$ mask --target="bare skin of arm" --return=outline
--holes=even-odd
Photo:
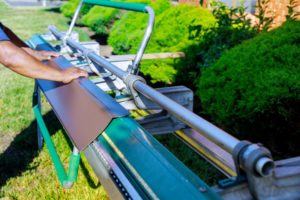
[[[7,34],[10,39],[12,43],[26,51],[29,54],[37,59],[41,61],[44,60],[48,60],[52,58],[50,57],[55,57],[59,56],[59,53],[55,52],[45,51],[37,51],[30,48],[12,31],[7,27],[4,25],[3,24],[3,29],[6,34]]]
[[[59,53],[46,51],[36,51],[31,49],[17,36],[8,28],[5,26],[3,26],[5,32],[9,37],[11,41],[0,41],[0,63],[1,63],[10,69],[24,76],[32,78],[43,79],[63,82],[67,83],[77,78],[82,77],[86,77],[89,75],[85,71],[75,68],[69,68],[65,70],[60,70],[49,67],[39,61],[48,60],[52,58],[50,57],[55,57],[59,56]]]
[[[87,77],[87,72],[76,68],[69,68],[65,70],[61,70],[55,69],[43,64],[37,59],[26,52],[26,51],[9,41],[0,41],[0,62],[8,68],[17,73],[27,77],[39,79],[43,79],[68,83],[74,79],[81,77]]]

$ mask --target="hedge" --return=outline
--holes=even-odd
[[[215,22],[215,19],[211,13],[206,9],[200,7],[189,5],[179,5],[171,7],[169,1],[165,0],[159,0],[152,4],[153,7],[157,16],[154,31],[146,50],[147,53],[154,52],[173,52],[180,51],[187,45],[188,45],[194,41],[189,39],[189,27],[192,25],[200,25],[206,27],[212,26]],[[137,50],[142,39],[147,21],[147,16],[136,13],[129,13],[123,16],[119,21],[114,24],[108,42],[113,48],[114,53],[118,54],[131,53],[136,53]],[[174,82],[176,71],[173,60],[168,59],[165,61],[159,60],[142,62],[141,71],[144,75],[149,75],[153,82],[162,82],[170,84],[170,83]]]
[[[112,28],[110,35],[108,39],[108,42],[113,48],[114,53],[117,54],[136,53],[145,31],[147,25],[148,15],[144,13],[128,12],[122,16],[120,20],[116,21]],[[149,4],[155,10],[156,19],[162,12],[170,7],[170,4],[168,0],[158,0]]]
[[[208,114],[212,119],[220,125],[242,136],[251,137],[265,138],[264,142],[279,149],[285,151],[292,149],[299,152],[299,147],[291,142],[282,143],[283,139],[286,141],[294,141],[300,132],[299,126],[300,122],[300,61],[300,21],[289,21],[279,28],[267,33],[263,33],[252,39],[226,52],[212,67],[205,69],[198,81],[198,89],[196,94],[200,97],[204,113]],[[281,144],[277,144],[274,138]]]
[[[117,17],[120,12],[120,10],[118,9],[101,7],[99,6],[94,6],[94,7],[90,9],[88,13],[82,17],[81,22],[84,23],[82,24],[91,28],[91,30],[95,31],[96,34],[102,35],[106,35],[110,32],[109,31],[108,25],[112,23]]]
[[[60,10],[65,17],[71,18],[75,12],[76,9],[80,1],[81,0],[69,0],[69,1],[63,4],[60,8]],[[84,4],[81,9],[80,15],[85,15],[93,6],[85,4]]]
[[[190,25],[190,40],[196,41],[191,45],[187,45],[184,49],[186,56],[185,58],[180,60],[175,66],[179,74],[185,74],[185,76],[176,76],[176,82],[180,84],[187,85],[193,89],[196,89],[194,82],[201,73],[201,68],[209,67],[217,61],[224,52],[233,47],[239,44],[243,41],[254,37],[257,32],[254,28],[250,26],[250,20],[246,16],[244,7],[228,8],[223,2],[211,2],[212,13],[216,19],[214,26],[208,28],[200,25]]]

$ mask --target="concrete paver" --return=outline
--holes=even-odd
[[[63,2],[58,0],[54,1],[45,0],[47,1],[41,0],[4,0],[7,4],[13,7],[59,7],[62,3]]]

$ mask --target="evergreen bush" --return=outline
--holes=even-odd
[[[72,18],[73,14],[75,13],[76,9],[79,4],[80,0],[69,0],[69,1],[63,4],[60,8],[61,13],[66,17],[71,18]],[[80,14],[83,15],[87,14],[89,10],[93,7],[92,5],[84,4],[81,9]]]
[[[159,0],[151,5],[154,9],[157,17],[153,34],[146,49],[146,53],[171,52],[182,51],[183,47],[194,42],[189,37],[189,27],[192,25],[200,25],[206,27],[212,26],[215,22],[213,15],[206,9],[200,7],[189,5],[178,5],[171,8],[169,1],[163,0]],[[123,16],[113,27],[109,39],[109,43],[113,48],[115,54],[136,53],[143,36],[147,21],[147,16],[136,13],[129,13]],[[163,82],[169,84],[173,82],[177,70],[174,67],[174,60],[170,59],[164,60],[142,61],[141,72],[145,75],[149,75],[153,82]]]
[[[116,21],[112,28],[110,35],[108,39],[108,42],[113,48],[114,53],[117,54],[136,53],[143,36],[145,32],[145,29],[147,25],[148,15],[144,13],[128,12],[122,16],[120,20]],[[142,2],[149,4],[154,9],[155,13],[156,19],[162,12],[170,7],[170,2],[167,0],[158,0],[154,2],[150,3],[150,0],[146,0]],[[157,28],[154,28],[154,32],[155,30]]]
[[[190,25],[190,32],[189,36],[191,40],[196,41],[191,45],[187,45],[184,50],[186,57],[176,64],[176,68],[180,74],[185,74],[184,78],[180,76],[176,78],[176,82],[181,84],[188,85],[195,90],[194,82],[200,74],[202,68],[211,66],[224,52],[245,40],[254,37],[256,34],[256,30],[250,26],[250,21],[246,17],[244,6],[232,8],[228,8],[224,3],[212,1],[211,4],[212,12],[217,21],[212,27],[207,27],[200,25]]]
[[[212,66],[204,70],[201,76],[198,80],[198,89],[196,94],[200,97],[204,113],[208,114],[213,120],[223,127],[236,133],[243,137],[249,137],[257,140],[261,139],[275,150],[286,152],[292,150],[299,153],[299,147],[291,141],[295,141],[300,132],[299,126],[300,122],[300,37],[300,21],[288,21],[281,27],[275,30],[261,34],[233,48],[227,52]]]
[[[84,25],[91,28],[91,30],[95,31],[96,34],[102,35],[106,35],[109,33],[109,29],[108,25],[112,23],[117,17],[120,12],[120,10],[118,9],[102,7],[98,6],[94,6],[94,7],[90,9],[88,13],[82,17],[81,21],[83,24]]]

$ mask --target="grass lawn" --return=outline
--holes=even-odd
[[[36,125],[31,107],[31,98],[33,87],[33,80],[22,77],[10,71],[4,67],[0,66],[0,167],[0,199],[6,197],[5,199],[104,199],[108,199],[103,188],[98,182],[91,168],[85,159],[81,162],[79,172],[78,181],[71,190],[62,189],[59,185],[48,151],[45,147],[39,152],[36,147]],[[48,11],[36,9],[12,9],[0,0],[0,21],[8,26],[18,34],[24,40],[29,39],[32,34],[46,32],[49,24],[55,25],[61,30],[66,30],[68,25],[68,20],[58,13],[53,11]],[[68,166],[69,156],[71,152],[62,129],[57,120],[49,108],[45,107],[44,110],[46,120],[59,154],[66,167]],[[81,34],[81,39],[87,39],[87,35]]]
[[[4,67],[0,65],[0,198],[9,199],[99,199],[108,199],[103,187],[99,184],[91,168],[83,156],[79,171],[78,181],[71,190],[62,189],[59,185],[48,151],[45,147],[41,150],[37,150],[36,137],[36,125],[31,107],[31,98],[33,87],[33,80],[22,77],[10,71]],[[23,40],[27,40],[34,34],[47,32],[47,26],[51,24],[55,25],[60,30],[67,30],[68,24],[68,20],[55,10],[23,9],[13,9],[8,7],[0,0],[0,21],[8,26],[20,36]],[[205,162],[199,158],[199,156],[180,142],[172,135],[163,135],[156,138],[171,150],[174,154],[203,179],[212,185],[220,175]],[[44,103],[43,111],[45,120],[51,133],[53,134],[52,138],[64,164],[67,168],[71,151],[63,129],[47,104],[48,103]],[[80,34],[81,40],[87,40],[88,36],[81,30],[77,29]]]

